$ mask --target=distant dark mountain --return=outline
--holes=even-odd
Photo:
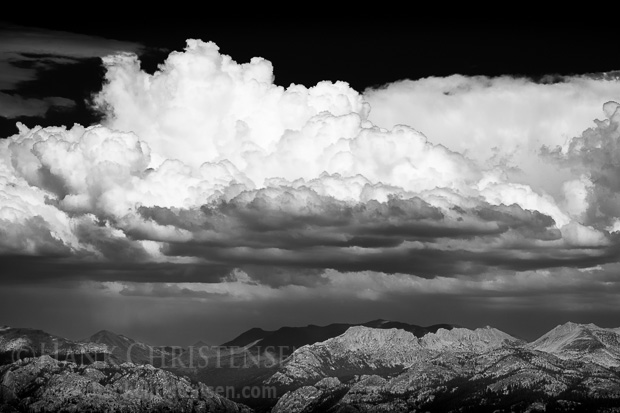
[[[274,331],[267,331],[260,328],[253,328],[243,333],[234,339],[223,344],[220,346],[229,346],[242,347],[247,345],[255,341],[263,339],[268,336],[275,333]]]
[[[152,346],[127,337],[123,335],[114,333],[106,330],[101,330],[84,341],[94,343],[106,346],[111,353],[120,360],[137,364],[150,364],[158,367],[165,366],[168,361],[175,357],[179,356],[183,351],[179,347],[165,346]]]
[[[372,328],[387,329],[395,328],[410,332],[417,337],[421,337],[429,333],[435,333],[441,328],[446,330],[450,330],[459,326],[450,324],[437,324],[426,327],[395,321],[389,321],[381,319],[370,321],[359,325]]]
[[[42,330],[26,328],[14,328],[5,326],[0,328],[0,364],[4,364],[28,357],[34,357],[44,355],[50,355],[57,359],[74,361],[79,362],[85,362],[105,359],[111,355],[107,346],[96,343],[78,342],[66,339],[46,332]]]
[[[190,348],[198,348],[211,346],[209,344],[201,340],[197,341],[197,342],[190,346]]]
[[[381,329],[388,329],[395,328],[409,332],[419,338],[429,333],[433,333],[441,328],[449,330],[455,326],[447,324],[439,324],[426,327],[399,322],[378,319],[364,323],[357,324],[335,323],[324,326],[310,325],[302,327],[283,327],[274,331],[268,331],[258,328],[251,329],[243,333],[234,339],[221,345],[244,347],[249,345],[253,348],[284,356],[290,355],[294,350],[303,346],[320,342],[339,336],[347,331],[350,327],[359,326]]]

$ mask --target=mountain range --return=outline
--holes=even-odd
[[[458,328],[450,330],[442,329],[419,338],[403,331],[393,330],[382,331],[363,327],[350,328],[341,336],[301,348],[283,362],[266,383],[276,386],[283,394],[271,412],[354,412],[467,411],[471,412],[518,411],[620,411],[620,335],[618,329],[606,329],[590,324],[568,323],[555,328],[530,344],[490,327],[473,330]]]
[[[325,326],[310,325],[303,327],[283,327],[274,331],[268,331],[258,328],[254,328],[247,331],[232,340],[222,344],[221,347],[234,346],[244,347],[249,345],[252,348],[272,349],[276,348],[285,355],[289,355],[296,349],[308,344],[324,341],[342,334],[352,327],[357,326],[362,326],[379,329],[390,329],[394,328],[410,332],[416,336],[421,337],[430,332],[436,332],[439,328],[450,329],[454,326],[447,324],[439,324],[426,327],[400,322],[378,319],[371,321],[359,324],[336,323]]]
[[[287,327],[272,331],[251,329],[220,347],[207,346],[202,343],[186,348],[152,346],[109,331],[101,331],[84,340],[71,341],[40,330],[0,327],[0,411],[56,411],[64,409],[82,411],[193,411],[322,412],[503,411],[586,411],[620,412],[620,328],[604,328],[591,324],[567,323],[556,327],[530,343],[491,327],[471,329],[446,325],[423,327],[380,320],[359,324],[334,324],[327,326]],[[248,397],[239,391],[245,388],[270,389],[271,394]],[[218,384],[235,389],[227,398],[213,390]],[[272,351],[280,345],[293,351]]]
[[[73,358],[71,359],[91,357],[94,361],[110,355],[106,345],[88,340],[78,341],[69,340],[46,332],[42,330],[26,328],[13,328],[3,325],[0,329],[0,364],[4,364],[24,358],[45,355],[54,355],[55,358],[60,359]]]
[[[442,352],[480,354],[504,346],[520,346],[524,342],[494,328],[483,328],[472,330],[462,328],[440,329],[435,333],[428,333],[420,338],[407,331],[396,329],[382,330],[361,326],[354,326],[340,336],[300,348],[284,361],[275,374],[267,380],[267,384],[274,384],[284,388],[295,388],[315,382],[326,377],[345,377],[357,374],[369,374],[398,372]]]

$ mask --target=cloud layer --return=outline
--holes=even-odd
[[[418,288],[486,288],[493,274],[501,274],[501,288],[517,288],[524,277],[533,280],[545,271],[590,274],[588,269],[616,262],[620,224],[618,167],[620,154],[617,144],[620,121],[618,104],[609,101],[620,92],[617,81],[568,77],[550,85],[522,79],[450,77],[400,83],[360,94],[343,82],[322,82],[313,87],[275,85],[272,64],[261,57],[240,65],[213,44],[189,39],[185,51],[172,53],[155,74],[144,73],[135,54],[105,56],[106,82],[94,101],[107,115],[104,125],[42,128],[19,125],[19,133],[0,142],[0,259],[21,269],[3,273],[2,283],[46,282],[51,267],[58,272],[52,279],[126,283],[113,290],[125,296],[174,296],[211,300],[241,296],[249,288],[264,288],[267,294],[293,286],[319,289],[350,277],[375,277],[383,287],[367,287],[368,298],[397,291],[390,287],[412,282]],[[421,120],[413,126],[394,125],[406,112]],[[514,169],[525,158],[532,158],[519,172]],[[548,172],[553,185],[540,177]],[[596,116],[605,116],[588,129]]]

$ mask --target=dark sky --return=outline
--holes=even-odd
[[[132,19],[14,18],[0,22],[0,159],[0,324],[38,328],[79,339],[104,328],[158,344],[189,344],[200,339],[219,344],[252,327],[360,322],[381,318],[418,324],[453,323],[471,327],[491,325],[530,340],[566,320],[617,326],[619,197],[616,116],[613,100],[620,100],[617,75],[620,59],[608,48],[615,29],[601,25],[593,27],[570,21],[464,19],[393,15],[352,19]],[[136,67],[128,56],[103,64],[102,57],[121,52],[135,53]],[[220,49],[198,42],[185,49],[186,39],[213,41]],[[152,76],[168,57],[168,67]]]
[[[284,86],[294,83],[310,87],[323,80],[345,80],[357,91],[404,79],[418,79],[430,76],[448,76],[453,74],[494,76],[510,74],[538,79],[564,75],[611,71],[617,69],[617,58],[609,52],[606,40],[615,35],[614,28],[606,25],[585,25],[573,20],[549,20],[531,16],[528,20],[508,19],[440,17],[429,15],[415,19],[388,13],[367,24],[356,18],[335,18],[290,20],[277,18],[263,19],[210,18],[204,19],[122,18],[111,24],[108,19],[38,18],[13,18],[2,25],[14,25],[89,35],[129,42],[142,46],[139,52],[143,69],[151,74],[171,51],[183,49],[186,38],[208,39],[219,45],[222,52],[242,63],[257,55],[272,61],[275,68],[275,83]],[[0,136],[4,137],[15,132],[14,121],[44,126],[98,123],[100,116],[87,102],[91,95],[102,87],[103,70],[98,57],[82,58],[73,65],[58,64],[49,67],[34,79],[20,83],[12,92],[24,97],[59,96],[75,101],[75,107],[71,110],[53,107],[42,117],[0,117]]]

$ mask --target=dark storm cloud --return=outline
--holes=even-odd
[[[0,256],[0,285],[24,285],[47,284],[72,288],[78,283],[91,281],[104,282],[111,282],[115,281],[124,282],[149,283],[159,282],[164,283],[184,282],[213,283],[219,283],[229,275],[233,268],[217,263],[171,263],[137,262],[103,261],[95,259],[48,255],[29,255],[8,254]]]
[[[76,227],[75,234],[82,243],[94,247],[105,259],[118,262],[145,262],[149,260],[149,255],[142,246],[130,239],[125,237],[115,237],[111,235],[111,231],[109,227],[95,225],[91,223],[82,223]]]
[[[4,254],[21,254],[25,253],[33,256],[40,255],[48,255],[67,256],[71,253],[70,249],[60,240],[54,237],[51,232],[46,221],[40,215],[27,218],[24,222],[18,224],[8,220],[0,219],[0,257]]]
[[[274,288],[279,288],[289,286],[315,287],[329,284],[330,280],[324,276],[326,269],[322,267],[318,268],[300,267],[293,269],[290,266],[260,265],[247,264],[240,266],[240,269],[253,278],[251,280],[259,280],[260,283]],[[258,281],[253,282],[258,283]]]
[[[617,260],[617,250],[601,250],[593,253],[589,251],[551,250],[529,248],[525,249],[482,250],[476,251],[474,244],[472,249],[451,249],[443,250],[432,245],[421,248],[410,248],[363,250],[353,250],[345,248],[323,247],[306,248],[294,251],[275,249],[221,248],[206,248],[200,245],[184,244],[170,244],[166,252],[172,255],[201,256],[209,260],[238,266],[245,269],[247,265],[267,267],[263,272],[267,272],[273,267],[285,267],[294,272],[303,269],[332,269],[344,272],[375,271],[381,273],[402,273],[428,278],[439,276],[450,277],[458,274],[467,275],[474,275],[497,269],[509,269],[515,271],[520,271],[568,266],[583,268]],[[249,269],[250,276],[255,274]],[[485,244],[476,245],[483,248]]]
[[[284,285],[287,280],[296,285],[306,276],[320,282],[321,270],[332,269],[343,272],[368,270],[385,273],[404,273],[428,278],[461,274],[473,275],[497,268],[519,271],[566,266],[587,267],[614,260],[616,248],[607,246],[573,247],[562,243],[562,234],[551,217],[536,211],[526,210],[517,205],[491,205],[482,201],[468,209],[453,207],[450,216],[419,198],[404,199],[392,198],[385,202],[371,201],[354,205],[316,194],[302,207],[287,211],[279,197],[269,198],[260,190],[253,192],[252,202],[244,202],[248,198],[243,194],[229,201],[205,205],[199,209],[175,209],[159,207],[143,207],[138,210],[144,218],[159,225],[176,227],[192,232],[192,239],[167,242],[162,251],[169,256],[201,257],[210,261],[242,268],[252,276],[274,286]],[[281,196],[293,200],[302,197],[293,188],[281,188]],[[149,232],[129,231],[133,237],[149,239]],[[277,277],[286,271],[301,274],[297,277]],[[312,284],[311,279],[303,282]]]
[[[194,232],[194,241],[208,247],[244,247],[294,249],[309,247],[332,246],[337,247],[376,246],[395,247],[406,241],[433,241],[443,238],[468,239],[487,236],[498,236],[509,231],[518,232],[529,239],[552,240],[561,238],[552,218],[537,211],[525,210],[517,205],[507,206],[503,205],[495,206],[482,202],[470,211],[456,206],[452,209],[453,216],[446,216],[440,209],[417,197],[402,199],[393,197],[384,202],[372,201],[353,204],[311,192],[312,202],[294,210],[281,207],[282,198],[293,199],[295,204],[302,203],[300,194],[305,191],[291,188],[279,188],[280,195],[274,199],[268,197],[266,190],[248,191],[254,196],[250,202],[245,202],[245,193],[229,201],[205,205],[199,209],[175,209],[160,207],[141,207],[137,210],[146,219],[161,225],[168,225]]]
[[[169,283],[133,283],[124,283],[122,288],[119,292],[120,295],[127,296],[140,296],[166,298],[194,298],[207,299],[226,298],[231,294],[225,293],[204,291],[196,290]]]
[[[461,274],[472,275],[498,268],[524,270],[568,265],[582,267],[607,262],[614,255],[602,248],[572,248],[561,244],[561,234],[552,218],[537,211],[526,210],[517,205],[493,205],[480,201],[469,208],[457,207],[444,211],[417,197],[406,199],[393,197],[384,202],[350,203],[304,189],[282,187],[243,192],[229,201],[219,201],[194,209],[151,207],[137,208],[145,224],[139,226],[111,222],[104,216],[96,221],[76,218],[72,231],[82,249],[73,252],[54,237],[42,218],[33,221],[32,231],[38,231],[41,241],[33,243],[42,255],[55,253],[68,259],[50,261],[66,275],[60,278],[104,281],[115,280],[149,282],[202,281],[201,269],[207,281],[219,281],[234,268],[240,268],[256,279],[270,286],[281,287],[289,284],[309,286],[328,282],[321,276],[326,269],[348,272],[369,271],[410,274],[428,278]],[[152,261],[152,251],[147,251],[143,242],[162,241],[163,258],[184,257],[205,263],[201,264],[157,264]],[[189,236],[177,241],[155,236],[154,225],[188,232]],[[22,229],[13,223],[16,229],[4,235],[6,239],[20,239],[14,233]],[[24,282],[41,280],[35,273],[19,279]],[[26,247],[19,245],[5,252],[15,254]],[[13,272],[6,280],[17,281]],[[159,266],[158,270],[142,271]]]

